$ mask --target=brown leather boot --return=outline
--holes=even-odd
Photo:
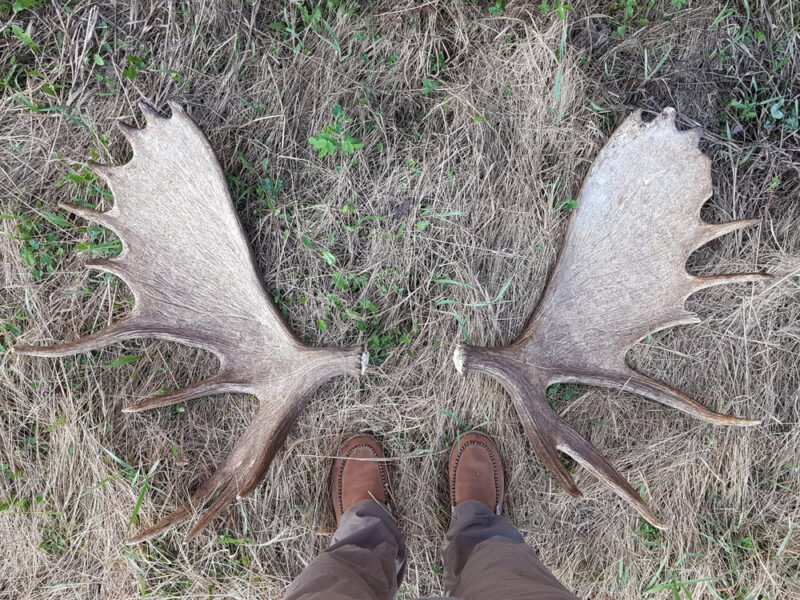
[[[483,503],[499,514],[503,499],[504,489],[503,465],[496,446],[490,437],[482,433],[473,431],[460,436],[451,450],[449,465],[449,476],[451,503],[453,507],[466,500],[476,500]]]
[[[372,498],[382,504],[387,504],[388,482],[385,464],[382,460],[356,460],[360,459],[384,459],[380,444],[371,436],[361,435],[350,438],[339,447],[333,468],[332,481],[332,495],[337,524],[340,522],[343,513],[356,502]]]

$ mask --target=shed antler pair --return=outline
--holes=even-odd
[[[136,299],[132,313],[117,324],[78,341],[49,347],[15,346],[16,353],[54,357],[92,350],[127,339],[141,337],[160,338],[199,347],[217,354],[220,361],[220,371],[209,379],[166,394],[150,397],[124,409],[127,413],[174,404],[212,394],[239,392],[257,395],[261,404],[257,414],[219,469],[195,492],[191,501],[130,541],[135,542],[151,538],[191,516],[192,508],[201,509],[218,493],[216,500],[188,534],[189,540],[236,498],[248,494],[260,483],[306,400],[320,384],[341,373],[362,374],[367,359],[360,348],[337,349],[313,348],[301,344],[286,326],[264,288],[231,201],[223,172],[206,138],[179,105],[171,102],[172,118],[163,118],[147,105],[141,105],[148,124],[143,130],[119,124],[134,151],[131,162],[116,168],[91,163],[90,167],[107,181],[116,202],[111,210],[101,213],[68,204],[60,207],[107,227],[119,236],[124,248],[116,259],[89,261],[88,267],[116,274],[130,286]],[[174,257],[180,251],[180,264]]]
[[[534,313],[519,339],[507,347],[460,346],[453,357],[458,372],[481,371],[496,377],[510,393],[536,454],[571,496],[582,495],[557,453],[564,452],[615,490],[653,526],[664,527],[631,486],[588,441],[583,438],[550,408],[546,399],[547,386],[561,382],[588,384],[634,392],[713,424],[751,426],[760,422],[719,414],[666,385],[627,368],[624,354],[638,341],[652,333],[675,325],[699,323],[697,316],[683,308],[686,297],[699,290],[720,284],[767,280],[770,275],[755,273],[701,277],[688,275],[684,264],[695,249],[716,237],[759,222],[757,218],[714,225],[701,221],[700,208],[712,195],[709,159],[698,149],[699,130],[676,131],[674,109],[667,108],[651,122],[642,121],[640,110],[630,115],[614,133],[595,160],[585,180],[555,270]]]
[[[209,350],[220,358],[220,371],[211,379],[131,405],[126,412],[164,406],[211,394],[238,392],[254,394],[261,402],[259,412],[222,465],[197,491],[188,503],[130,541],[150,539],[218,497],[188,534],[189,540],[236,498],[257,487],[308,396],[322,383],[338,373],[362,374],[366,360],[361,348],[337,349],[312,348],[301,344],[284,324],[263,286],[232,205],[223,173],[205,137],[178,104],[171,103],[173,115],[167,120],[143,104],[148,126],[142,130],[120,125],[135,154],[129,163],[121,167],[90,166],[108,182],[116,202],[107,213],[64,204],[63,208],[108,227],[120,237],[124,249],[116,259],[91,261],[88,266],[118,275],[132,288],[136,300],[132,313],[117,324],[75,342],[48,347],[16,346],[17,353],[52,357],[70,355],[136,337],[168,339]],[[460,371],[479,370],[496,376],[509,390],[537,454],[571,495],[581,494],[556,453],[562,450],[610,485],[655,526],[661,524],[620,474],[589,444],[552,411],[545,400],[546,386],[556,382],[577,382],[631,390],[713,423],[747,425],[757,423],[717,414],[676,391],[627,369],[623,356],[632,344],[653,331],[698,320],[682,306],[692,292],[715,284],[762,279],[762,274],[692,277],[683,269],[689,253],[703,243],[755,221],[710,225],[699,220],[700,207],[711,194],[709,161],[697,148],[697,132],[678,133],[674,126],[674,111],[668,109],[652,123],[643,123],[638,112],[626,119],[601,152],[586,179],[557,267],[532,320],[517,343],[501,348],[460,347],[454,358]],[[177,245],[183,257],[179,268],[173,260]]]

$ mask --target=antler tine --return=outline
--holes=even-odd
[[[616,372],[606,371],[598,374],[586,373],[570,376],[556,377],[555,382],[568,382],[622,390],[638,394],[647,398],[678,410],[706,422],[717,425],[731,425],[747,427],[759,424],[759,420],[746,419],[718,413],[712,410],[683,393],[672,388],[663,383],[641,374],[629,368],[623,364]]]
[[[171,100],[167,103],[170,108],[172,112],[172,116],[182,116],[186,115],[186,111],[184,107],[176,101]]]
[[[99,223],[104,226],[110,228],[116,226],[115,219],[106,212],[90,209],[69,203],[59,203],[58,207],[75,215],[91,221]]]
[[[219,375],[210,378],[161,395],[147,397],[123,408],[123,412],[130,413],[140,412],[148,409],[172,405],[210,395],[243,392],[249,391],[242,386],[226,380]]]
[[[656,528],[668,529],[649,508],[630,484],[596,449],[593,445],[581,436],[558,416],[554,436],[561,439],[557,446],[558,450],[566,453],[595,476],[612,488],[626,501],[647,521]]]
[[[141,140],[143,130],[142,129],[128,124],[122,121],[117,121],[116,124],[117,127],[129,143],[133,149],[135,154],[138,146]]]
[[[698,235],[697,247],[713,240],[726,234],[731,233],[743,228],[760,224],[762,219],[753,218],[755,219],[746,219],[731,221],[719,224],[713,224],[703,223]]]
[[[625,479],[593,446],[550,408],[545,397],[547,385],[560,380],[549,381],[545,375],[527,370],[515,358],[515,349],[507,347],[485,348],[459,345],[454,355],[454,361],[459,372],[480,371],[493,376],[505,387],[513,401],[535,453],[563,488],[574,497],[582,496],[571,475],[558,456],[557,451],[566,453],[594,475],[613,489],[653,526],[664,529],[664,526]]]
[[[169,528],[190,518],[193,508],[201,509],[218,489],[223,485],[227,487],[230,476],[225,463],[215,473],[200,486],[189,501],[157,522],[154,526],[147,529],[139,534],[128,539],[127,544],[132,545],[153,539]]]
[[[692,278],[693,284],[693,291],[696,291],[719,285],[736,283],[761,282],[771,281],[774,279],[772,275],[765,273],[759,273],[754,272],[750,273],[723,274],[708,276],[698,276]]]
[[[203,514],[196,524],[188,532],[184,540],[185,542],[189,542],[227,507],[234,502],[237,498],[245,496],[250,490],[240,489],[236,484],[235,479],[231,479],[227,485],[221,490],[217,498],[207,510]]]
[[[216,492],[220,494],[186,536],[185,541],[189,541],[238,497],[243,497],[257,486],[283,443],[290,428],[296,419],[304,403],[305,394],[301,393],[291,401],[282,403],[277,410],[271,404],[262,405],[257,414],[234,448],[216,472],[198,488],[191,500],[162,519],[154,526],[129,540],[129,545],[154,538],[166,529],[191,517],[193,508],[202,509]]]
[[[112,185],[115,182],[119,180],[120,172],[120,167],[116,167],[102,164],[94,161],[88,161],[87,166],[89,169],[104,179],[108,183]]]
[[[118,121],[115,123],[126,139],[132,145],[135,155],[137,145],[141,142],[146,128],[139,128],[128,124],[122,121]],[[157,125],[169,120],[169,118],[163,116],[154,108],[149,104],[145,102],[140,102],[139,106],[143,113],[148,126]],[[185,115],[185,110],[180,104],[174,101],[168,101],[173,116]]]
[[[519,413],[523,422],[523,426],[531,442],[534,452],[562,487],[574,498],[579,498],[583,495],[557,453],[557,445],[552,436],[554,431],[553,427],[543,428],[539,424],[543,417],[546,422],[554,418],[559,419],[545,404],[543,409],[535,400],[529,402],[527,398],[518,395],[514,399],[519,408]],[[542,410],[548,411],[553,414],[542,415]]]
[[[88,260],[85,264],[86,268],[112,274],[124,280],[125,280],[125,263],[119,259],[100,258]]]
[[[148,333],[147,327],[132,315],[115,324],[83,338],[71,342],[48,346],[40,346],[18,345],[11,347],[13,351],[23,355],[45,357],[61,357],[99,349],[111,344],[137,337],[146,337]]]
[[[190,518],[192,514],[192,508],[201,508],[215,493],[219,492],[218,496],[208,509],[204,511],[197,523],[192,527],[184,538],[184,542],[189,542],[235,500],[246,495],[256,487],[260,479],[261,473],[248,487],[239,486],[234,473],[222,473],[218,471],[195,493],[190,502],[172,512],[166,517],[160,520],[156,525],[129,539],[126,544],[132,545],[155,538],[169,528]]]
[[[139,102],[139,106],[145,117],[148,126],[151,125],[156,124],[162,121],[166,120],[155,108],[146,102],[142,101],[143,102]]]

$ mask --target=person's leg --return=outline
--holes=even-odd
[[[577,600],[575,596],[567,591],[543,565],[531,548],[526,545],[520,533],[500,513],[504,485],[502,464],[494,443],[485,435],[474,432],[461,437],[451,453],[450,464],[450,487],[453,510],[451,523],[444,542],[445,584],[446,593],[465,600],[483,600],[487,598],[502,598],[506,600]]]
[[[308,565],[286,592],[283,600],[390,600],[395,596],[404,572],[406,555],[403,538],[387,509],[386,498],[387,478],[383,462],[373,460],[383,458],[380,446],[373,438],[362,436],[352,439],[341,446],[333,470],[332,494],[338,525],[329,548]]]

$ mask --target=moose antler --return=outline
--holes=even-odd
[[[458,372],[481,371],[496,377],[509,392],[536,454],[564,488],[575,498],[582,495],[556,452],[564,452],[611,487],[653,526],[664,527],[625,479],[595,449],[550,408],[546,399],[546,387],[563,381],[629,390],[713,424],[751,426],[760,422],[719,414],[665,385],[627,368],[624,356],[631,346],[647,335],[672,326],[701,322],[683,306],[693,292],[715,285],[769,279],[769,275],[754,273],[701,277],[688,275],[684,265],[693,250],[717,237],[758,222],[757,218],[714,225],[701,221],[700,208],[712,193],[709,159],[698,149],[699,130],[680,132],[675,129],[675,109],[667,108],[651,122],[643,122],[640,110],[627,117],[597,156],[584,183],[557,264],[540,302],[520,338],[507,347],[458,346],[453,357]]]
[[[47,347],[15,346],[16,353],[49,357],[58,357],[88,351],[130,338],[145,337],[166,339],[202,348],[216,354],[220,361],[219,373],[208,379],[166,394],[147,398],[123,409],[130,412],[174,404],[212,394],[235,392],[253,394],[260,399],[259,411],[223,464],[195,493],[190,501],[130,541],[134,543],[152,538],[173,525],[189,518],[193,508],[202,509],[218,492],[219,496],[186,537],[188,541],[234,500],[249,493],[259,484],[309,395],[324,382],[339,373],[362,374],[368,356],[359,348],[336,349],[312,348],[300,343],[286,326],[264,289],[229,195],[223,172],[206,138],[179,105],[171,102],[172,118],[163,118],[148,105],[141,105],[148,124],[143,130],[120,123],[120,128],[134,150],[131,162],[117,168],[90,163],[90,167],[107,181],[116,202],[110,211],[99,212],[72,205],[60,205],[65,209],[107,227],[119,236],[124,248],[117,258],[89,261],[88,267],[119,275],[132,289],[136,302],[130,315],[111,327],[73,342]]]

